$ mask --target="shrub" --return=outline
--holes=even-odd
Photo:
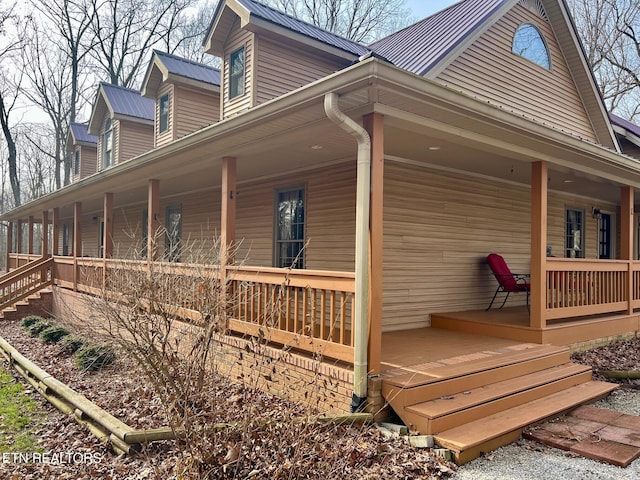
[[[69,332],[63,327],[54,325],[44,329],[39,334],[39,338],[44,341],[50,343],[56,343],[64,337],[69,335]]]
[[[112,348],[106,345],[86,345],[78,350],[75,354],[76,365],[81,369],[94,371],[114,363],[116,357],[115,352]]]
[[[32,336],[36,336],[40,334],[43,330],[52,326],[51,322],[43,319],[34,323],[30,326],[28,327],[28,331]]]
[[[43,317],[35,315],[30,315],[23,318],[22,318],[21,322],[21,326],[25,329],[27,329],[34,324],[45,320]]]
[[[75,353],[83,347],[87,345],[87,341],[80,337],[73,335],[69,335],[64,337],[61,341],[62,351],[67,354],[71,355]]]

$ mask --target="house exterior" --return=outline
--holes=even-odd
[[[88,125],[72,122],[69,129],[69,133],[67,141],[67,154],[70,159],[72,167],[72,182],[75,182],[95,173],[97,164],[97,150],[98,138],[88,133]]]
[[[106,269],[124,259],[162,225],[168,231],[166,243],[151,260],[183,263],[183,273],[196,266],[174,254],[173,244],[219,235],[224,248],[235,252],[221,261],[220,275],[231,279],[239,302],[229,323],[228,345],[241,346],[240,335],[257,335],[271,297],[283,295],[286,305],[272,328],[273,343],[293,345],[299,357],[290,366],[304,385],[311,353],[323,352],[322,373],[338,381],[339,408],[357,407],[375,392],[376,378],[395,365],[384,359],[387,338],[398,332],[429,332],[429,327],[536,344],[573,345],[640,330],[639,220],[634,192],[640,187],[639,128],[606,112],[564,0],[465,0],[371,45],[359,45],[250,0],[223,0],[216,9],[204,42],[205,51],[222,59],[221,72],[155,51],[140,93],[101,83],[87,132],[97,137],[97,173],[2,215],[10,225],[9,265],[15,269],[41,256],[18,250],[23,223],[51,223],[51,234],[43,237],[43,255],[52,255],[57,296],[92,292],[82,279],[82,268]],[[497,285],[484,259],[493,252],[503,255],[513,271],[531,273],[529,313],[523,294],[507,302],[519,316],[512,321],[486,310]]]

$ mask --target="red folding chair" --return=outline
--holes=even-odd
[[[526,301],[527,309],[529,309],[530,279],[530,274],[515,274],[511,272],[502,256],[494,253],[487,256],[487,262],[499,284],[489,306],[486,310],[490,310],[499,292],[500,293],[507,293],[500,309],[502,309],[506,303],[511,293],[526,293]]]

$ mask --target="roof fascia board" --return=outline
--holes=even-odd
[[[205,36],[205,41],[203,42],[203,46],[206,53],[217,54],[221,52],[224,42],[213,38],[226,8],[227,8],[240,17],[242,27],[249,23],[250,11],[235,0],[222,0],[217,7]]]
[[[630,131],[623,127],[618,125],[612,124],[613,129],[615,133],[621,136],[630,142],[637,146],[640,146],[640,137],[639,137]]]
[[[149,98],[155,98],[159,85],[155,85],[153,86],[149,85],[151,78],[154,69],[158,69],[162,77],[162,81],[166,81],[168,74],[168,70],[158,57],[154,51],[153,58],[148,67],[140,90],[141,96]]]
[[[87,130],[89,134],[99,136],[101,125],[96,123],[104,116],[105,108],[109,113],[113,118],[113,111],[105,93],[102,84],[100,84],[94,103],[89,121]]]
[[[111,118],[122,121],[128,121],[140,124],[149,125],[153,126],[154,124],[154,120],[152,119],[146,119],[138,117],[128,115],[120,114],[115,114],[111,116],[113,117]]]
[[[499,7],[479,25],[468,35],[445,55],[436,62],[424,75],[427,78],[434,79],[445,69],[462,53],[502,17],[521,0],[507,0]]]

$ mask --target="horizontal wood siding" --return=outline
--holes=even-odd
[[[449,173],[388,161],[385,166],[384,233],[384,290],[383,323],[385,330],[409,328],[428,325],[430,313],[487,308],[497,284],[484,260],[489,253],[497,253],[503,256],[514,273],[530,273],[530,188],[457,173]],[[549,192],[548,209],[548,244],[552,246],[554,255],[564,256],[564,223],[566,206],[585,208],[585,236],[587,258],[595,258],[597,254],[597,221],[591,217],[592,200]],[[598,207],[607,210],[616,207],[599,202]],[[513,304],[524,303],[525,297],[516,297]]]
[[[253,75],[252,71],[254,63],[253,60],[254,55],[253,50],[254,34],[246,30],[240,29],[240,23],[238,18],[224,46],[223,71],[223,108],[222,117],[227,118],[253,107],[253,88],[252,81]],[[245,47],[245,93],[229,101],[229,61],[231,53],[243,46]]]
[[[175,124],[174,119],[175,99],[174,84],[165,84],[159,89],[155,104],[155,118],[154,122],[155,142],[156,147],[159,147],[168,143],[175,139]],[[160,124],[160,98],[167,94],[169,95],[169,110],[168,129],[161,133],[159,132]]]
[[[102,170],[103,168],[104,138],[105,126],[107,119],[111,116],[107,109],[106,112],[102,119],[101,124],[100,131],[98,135],[97,154],[97,166],[98,170]],[[114,141],[115,143],[115,133],[114,135],[112,145],[115,149]],[[112,158],[116,158],[113,156],[116,152],[112,150]],[[112,128],[115,128],[115,122],[112,123]]]
[[[180,138],[218,121],[220,113],[220,99],[219,94],[207,93],[190,89],[180,86],[175,86],[174,90],[175,94],[175,118],[176,138]]]
[[[596,136],[550,24],[545,21],[521,5],[517,5],[494,25],[439,75],[437,79],[450,87],[460,90],[520,115],[537,120],[582,137],[591,141],[596,141]],[[549,49],[551,61],[551,72],[511,52],[513,36],[517,28],[525,21],[534,25],[541,31]]]
[[[256,86],[256,103],[260,104],[324,77],[342,68],[338,62],[333,62],[311,53],[290,47],[282,43],[277,43],[258,35],[255,42],[256,60],[255,64],[256,74],[255,78]]]
[[[273,266],[273,229],[276,189],[305,186],[305,211],[307,248],[305,252],[305,260],[307,269],[354,271],[355,217],[355,161],[349,163],[249,184],[238,185],[237,226],[237,238],[241,243],[238,254],[238,259],[247,258],[246,265],[261,266]]]
[[[98,241],[100,216],[98,216],[95,222],[91,219],[96,215],[82,217],[81,231],[82,239],[82,257],[98,257],[99,245]]]
[[[114,258],[135,259],[139,259],[141,250],[143,229],[142,231],[143,212],[147,209],[146,203],[134,206],[130,206],[123,208],[113,208],[113,224]]]
[[[81,179],[96,173],[97,169],[97,151],[96,147],[82,146],[80,148],[80,177]]]
[[[154,139],[154,130],[152,125],[148,125],[122,120],[118,122],[118,163],[121,163],[153,149]]]

